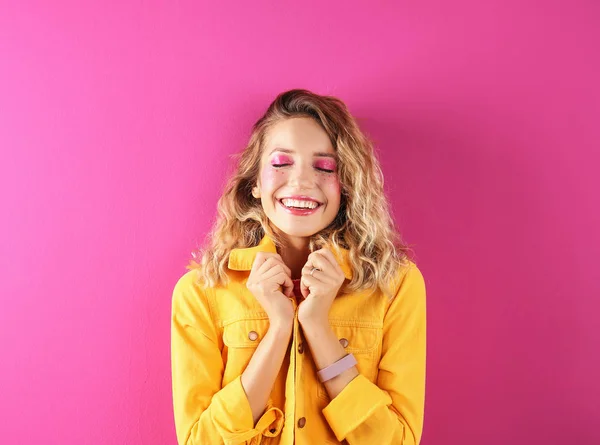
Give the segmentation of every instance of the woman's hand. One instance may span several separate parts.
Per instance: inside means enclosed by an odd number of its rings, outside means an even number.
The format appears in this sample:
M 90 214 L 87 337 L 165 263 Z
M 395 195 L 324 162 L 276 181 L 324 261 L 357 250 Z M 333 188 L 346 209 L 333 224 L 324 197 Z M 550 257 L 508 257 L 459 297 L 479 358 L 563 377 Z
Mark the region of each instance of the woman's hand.
M 293 283 L 291 277 L 291 271 L 284 263 L 280 255 L 275 253 L 263 252 L 258 252 L 254 260 L 246 286 L 261 305 L 268 315 L 271 326 L 288 326 L 293 323 L 294 315 L 294 309 L 292 301 L 287 298 L 293 296 Z
M 302 270 L 302 275 L 300 285 L 301 294 L 306 298 L 300 304 L 298 308 L 298 319 L 301 324 L 310 323 L 314 323 L 328 325 L 328 314 L 332 304 L 345 280 L 344 274 L 335 257 L 331 251 L 325 247 L 310 254 L 306 263 Z M 311 270 L 314 268 L 320 269 L 314 271 L 311 277 Z

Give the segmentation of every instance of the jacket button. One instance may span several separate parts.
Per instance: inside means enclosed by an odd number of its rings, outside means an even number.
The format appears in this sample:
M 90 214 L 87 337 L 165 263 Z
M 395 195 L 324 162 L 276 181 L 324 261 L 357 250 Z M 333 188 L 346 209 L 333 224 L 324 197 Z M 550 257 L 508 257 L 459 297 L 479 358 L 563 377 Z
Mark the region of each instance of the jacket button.
M 341 345 L 345 348 L 347 347 L 349 343 L 347 339 L 345 338 L 341 338 L 339 341 Z
M 305 417 L 300 417 L 302 418 L 298 419 L 298 426 L 299 428 L 303 428 L 305 425 L 306 421 Z
M 298 347 L 298 351 L 301 355 L 303 353 L 304 349 L 304 344 L 302 343 L 300 343 Z
M 253 341 L 255 341 L 258 337 L 258 336 L 257 332 L 253 331 L 250 331 L 248 335 L 248 338 Z

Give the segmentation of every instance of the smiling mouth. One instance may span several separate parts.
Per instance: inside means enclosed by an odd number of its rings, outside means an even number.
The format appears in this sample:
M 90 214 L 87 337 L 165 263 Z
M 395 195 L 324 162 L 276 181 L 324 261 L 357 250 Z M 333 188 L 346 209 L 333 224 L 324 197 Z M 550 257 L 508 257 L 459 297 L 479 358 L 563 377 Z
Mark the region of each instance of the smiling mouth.
M 289 209 L 298 210 L 313 211 L 317 209 L 323 205 L 324 204 L 314 201 L 310 201 L 312 202 L 316 204 L 317 205 L 313 207 L 305 206 L 295 206 L 287 205 L 283 203 L 283 199 L 278 199 L 278 201 L 284 208 Z

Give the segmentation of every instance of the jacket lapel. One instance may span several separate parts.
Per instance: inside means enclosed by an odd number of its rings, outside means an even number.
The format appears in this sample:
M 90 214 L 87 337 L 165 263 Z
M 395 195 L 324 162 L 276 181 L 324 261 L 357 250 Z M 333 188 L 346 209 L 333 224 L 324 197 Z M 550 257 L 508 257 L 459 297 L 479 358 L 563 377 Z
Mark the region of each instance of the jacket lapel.
M 251 270 L 255 257 L 258 252 L 264 252 L 277 253 L 276 247 L 273 241 L 268 235 L 264 235 L 260 243 L 256 246 L 244 248 L 235 248 L 231 250 L 228 261 L 228 267 L 230 270 L 245 271 Z M 342 248 L 336 250 L 331 246 L 326 246 L 331 250 L 344 274 L 348 280 L 352 280 L 352 270 L 349 261 L 349 250 Z

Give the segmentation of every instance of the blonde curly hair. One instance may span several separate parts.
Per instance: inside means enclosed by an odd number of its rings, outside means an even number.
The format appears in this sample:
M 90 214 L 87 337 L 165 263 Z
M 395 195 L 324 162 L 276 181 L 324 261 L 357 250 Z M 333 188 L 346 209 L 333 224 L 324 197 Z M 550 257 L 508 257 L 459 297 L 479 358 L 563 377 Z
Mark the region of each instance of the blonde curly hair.
M 349 249 L 348 258 L 354 277 L 341 288 L 340 293 L 349 293 L 380 288 L 390 299 L 394 294 L 400 269 L 409 265 L 408 247 L 395 227 L 383 186 L 383 175 L 371 141 L 362 133 L 356 121 L 342 101 L 336 97 L 319 95 L 304 89 L 293 89 L 278 95 L 261 118 L 254 124 L 249 142 L 242 152 L 232 155 L 236 162 L 236 169 L 225 185 L 224 191 L 217 204 L 217 217 L 210 232 L 206 236 L 206 247 L 193 252 L 187 270 L 198 269 L 199 283 L 210 287 L 229 284 L 227 265 L 230 251 L 235 248 L 256 246 L 266 233 L 278 247 L 284 243 L 272 228 L 259 200 L 254 199 L 251 192 L 257 181 L 262 153 L 268 131 L 280 121 L 291 118 L 307 117 L 315 120 L 327 133 L 338 156 L 338 173 L 341 189 L 341 200 L 338 214 L 328 227 L 311 236 L 309 247 L 312 252 L 326 245 Z

